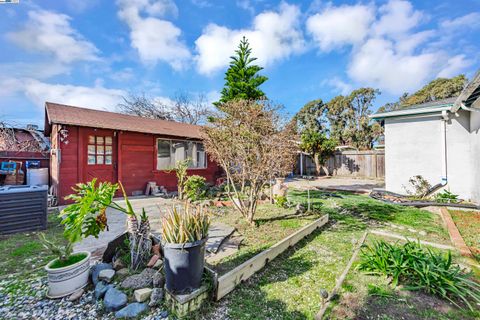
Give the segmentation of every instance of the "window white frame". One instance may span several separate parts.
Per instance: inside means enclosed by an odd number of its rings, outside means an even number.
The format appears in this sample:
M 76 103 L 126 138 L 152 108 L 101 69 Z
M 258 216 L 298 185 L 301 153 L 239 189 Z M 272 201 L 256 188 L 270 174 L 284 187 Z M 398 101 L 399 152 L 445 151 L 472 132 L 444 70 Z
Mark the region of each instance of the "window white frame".
M 192 160 L 188 169 L 203 169 L 207 168 L 207 156 L 204 148 L 203 143 L 195 141 L 181 140 L 158 138 L 156 140 L 156 170 L 168 170 L 175 166 L 176 162 L 189 158 Z M 159 156 L 163 154 L 162 158 Z M 169 152 L 168 156 L 165 155 Z M 169 151 L 166 150 L 168 147 Z

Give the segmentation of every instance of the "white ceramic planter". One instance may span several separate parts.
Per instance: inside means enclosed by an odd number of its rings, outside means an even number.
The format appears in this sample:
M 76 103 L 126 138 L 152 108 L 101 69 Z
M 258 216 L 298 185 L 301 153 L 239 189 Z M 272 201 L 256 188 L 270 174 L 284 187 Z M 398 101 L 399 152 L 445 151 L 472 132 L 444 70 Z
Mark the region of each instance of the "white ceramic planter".
M 84 253 L 88 255 L 84 259 L 72 265 L 61 268 L 52 269 L 50 266 L 54 260 L 49 263 L 45 266 L 48 276 L 48 281 L 49 289 L 47 297 L 52 298 L 60 298 L 66 296 L 87 285 L 88 284 L 90 267 L 90 252 L 83 251 L 81 252 L 75 252 L 75 254 Z

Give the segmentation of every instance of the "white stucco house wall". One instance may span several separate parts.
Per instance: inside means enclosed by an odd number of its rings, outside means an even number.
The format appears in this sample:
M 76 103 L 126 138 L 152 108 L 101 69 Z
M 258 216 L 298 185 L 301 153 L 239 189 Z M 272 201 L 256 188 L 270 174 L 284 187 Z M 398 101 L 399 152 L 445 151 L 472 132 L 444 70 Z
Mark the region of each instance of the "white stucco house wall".
M 431 102 L 385 113 L 377 113 L 371 116 L 375 120 L 381 122 L 384 126 L 385 142 L 385 190 L 405 194 L 409 186 L 409 178 L 420 174 L 433 186 L 441 183 L 441 189 L 446 189 L 458 195 L 463 199 L 480 203 L 480 71 L 458 97 Z

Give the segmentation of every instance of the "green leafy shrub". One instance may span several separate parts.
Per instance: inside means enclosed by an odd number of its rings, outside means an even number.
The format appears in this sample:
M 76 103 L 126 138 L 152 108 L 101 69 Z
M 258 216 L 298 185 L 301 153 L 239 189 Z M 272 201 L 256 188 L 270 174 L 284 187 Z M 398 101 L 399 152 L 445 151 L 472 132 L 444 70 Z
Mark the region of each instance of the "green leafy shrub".
M 168 243 L 172 243 L 179 244 L 193 242 L 203 239 L 208 235 L 208 231 L 210 224 L 210 219 L 208 213 L 201 209 L 196 209 L 186 205 L 183 213 L 174 206 L 162 220 L 162 240 Z
M 206 179 L 203 177 L 197 175 L 193 175 L 188 177 L 184 185 L 184 193 L 187 199 L 194 201 L 198 200 L 205 199 L 207 192 L 206 183 Z
M 384 241 L 377 241 L 370 245 L 365 246 L 362 250 L 362 254 L 360 264 L 356 267 L 360 270 L 373 274 L 380 274 L 392 277 L 394 286 L 401 282 L 406 284 L 406 288 L 410 290 L 423 290 L 428 293 L 436 295 L 446 299 L 458 306 L 456 302 L 462 301 L 472 310 L 471 302 L 480 303 L 480 285 L 472 280 L 470 274 L 463 273 L 460 267 L 452 263 L 452 259 L 450 251 L 445 254 L 437 253 L 428 248 L 423 248 L 419 243 L 413 242 L 408 242 L 404 245 L 394 244 L 390 244 Z
M 457 203 L 459 202 L 458 195 L 454 194 L 449 191 L 445 189 L 441 193 L 437 193 L 435 196 L 435 201 L 439 203 Z
M 275 196 L 274 199 L 276 205 L 281 208 L 286 208 L 288 205 L 288 201 L 286 196 Z

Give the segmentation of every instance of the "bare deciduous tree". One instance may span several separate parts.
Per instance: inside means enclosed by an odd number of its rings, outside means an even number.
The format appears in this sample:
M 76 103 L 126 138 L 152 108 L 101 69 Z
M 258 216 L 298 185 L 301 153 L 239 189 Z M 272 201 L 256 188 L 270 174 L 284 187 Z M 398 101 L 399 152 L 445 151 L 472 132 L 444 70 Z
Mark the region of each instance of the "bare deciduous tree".
M 226 174 L 228 186 L 227 193 L 237 209 L 246 218 L 249 223 L 253 223 L 261 190 L 269 182 L 272 177 L 282 177 L 291 172 L 295 160 L 297 148 L 295 143 L 294 124 L 283 124 L 277 108 L 268 101 L 258 102 L 243 100 L 234 100 L 222 104 L 222 113 L 215 115 L 214 119 L 210 125 L 202 129 L 202 135 L 206 149 L 211 158 L 221 166 Z
M 119 104 L 118 108 L 121 112 L 147 118 L 168 120 L 172 120 L 185 123 L 196 124 L 205 123 L 207 118 L 211 112 L 208 102 L 204 94 L 200 94 L 193 96 L 185 92 L 179 92 L 169 101 L 160 101 L 147 97 L 144 93 L 140 95 L 132 94 L 128 97 L 123 98 L 124 102 Z
M 208 102 L 204 94 L 199 94 L 193 97 L 189 94 L 185 92 L 177 92 L 173 98 L 173 105 L 171 109 L 175 120 L 181 122 L 193 124 L 200 124 L 205 123 L 207 118 L 212 112 L 208 104 Z
M 40 146 L 35 139 L 26 140 L 21 142 L 17 137 L 14 127 L 14 125 L 8 123 L 0 120 L 0 151 L 28 151 L 39 152 L 43 151 Z
M 124 102 L 119 104 L 118 105 L 119 110 L 123 113 L 135 115 L 146 118 L 168 120 L 173 120 L 170 112 L 165 104 L 153 100 L 145 95 L 145 92 L 139 95 L 131 94 L 127 97 L 123 97 Z

